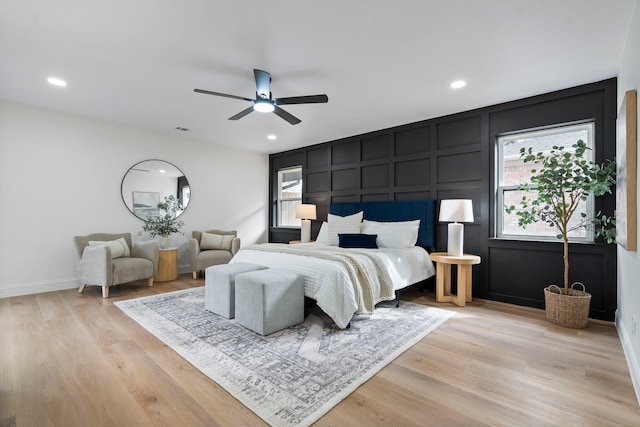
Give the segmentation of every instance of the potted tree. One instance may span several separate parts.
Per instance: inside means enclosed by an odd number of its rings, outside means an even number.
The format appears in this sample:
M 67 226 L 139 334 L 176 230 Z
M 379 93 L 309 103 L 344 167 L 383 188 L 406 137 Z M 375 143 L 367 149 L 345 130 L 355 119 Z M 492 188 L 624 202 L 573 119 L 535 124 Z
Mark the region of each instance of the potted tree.
M 180 233 L 184 222 L 177 219 L 178 212 L 181 212 L 184 208 L 174 196 L 170 195 L 165 197 L 163 202 L 158 203 L 158 208 L 161 213 L 157 216 L 148 217 L 143 226 L 143 231 L 148 233 L 152 238 L 160 235 L 160 246 L 164 249 L 168 248 L 170 243 L 169 235 L 176 233 Z
M 564 276 L 562 289 L 555 285 L 550 285 L 544 289 L 546 318 L 552 323 L 571 328 L 582 328 L 587 325 L 591 295 L 587 293 L 582 283 L 576 282 L 569 288 L 569 232 L 581 228 L 594 227 L 596 237 L 602 237 L 607 244 L 615 241 L 615 217 L 598 213 L 593 218 L 582 212 L 574 217 L 580 204 L 585 202 L 590 195 L 601 196 L 611 192 L 611 188 L 615 183 L 615 162 L 608 160 L 601 165 L 586 159 L 585 154 L 589 148 L 582 140 L 578 140 L 569 151 L 561 146 L 553 146 L 550 151 L 534 153 L 533 148 L 521 148 L 520 157 L 524 162 L 534 165 L 530 182 L 519 184 L 518 189 L 527 192 L 522 198 L 518 209 L 513 205 L 505 207 L 507 214 L 516 210 L 519 226 L 525 227 L 539 221 L 545 222 L 558 230 L 557 237 L 563 241 Z M 582 290 L 573 288 L 577 285 L 582 286 Z

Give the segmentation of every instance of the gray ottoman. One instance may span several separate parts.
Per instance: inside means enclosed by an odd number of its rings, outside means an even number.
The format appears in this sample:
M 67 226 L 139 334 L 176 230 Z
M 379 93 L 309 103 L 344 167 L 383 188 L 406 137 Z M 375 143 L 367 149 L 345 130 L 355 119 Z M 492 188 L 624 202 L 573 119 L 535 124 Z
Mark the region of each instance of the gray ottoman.
M 212 312 L 230 319 L 234 318 L 235 302 L 235 279 L 238 274 L 267 268 L 263 266 L 247 263 L 242 263 L 234 263 L 211 266 L 205 269 L 205 309 Z
M 294 273 L 281 270 L 267 269 L 241 274 L 236 277 L 236 304 L 235 311 L 237 323 L 262 335 L 267 335 L 304 321 L 304 278 Z

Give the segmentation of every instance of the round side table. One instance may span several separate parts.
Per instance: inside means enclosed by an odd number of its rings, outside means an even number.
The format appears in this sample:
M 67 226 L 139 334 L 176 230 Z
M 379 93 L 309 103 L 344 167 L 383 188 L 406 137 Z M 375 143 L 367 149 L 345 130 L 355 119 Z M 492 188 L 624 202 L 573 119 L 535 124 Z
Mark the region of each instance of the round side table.
M 155 281 L 160 282 L 176 280 L 178 276 L 178 248 L 169 248 L 167 249 L 160 249 L 157 273 L 156 272 Z
M 452 302 L 459 306 L 465 306 L 466 302 L 472 302 L 472 265 L 480 264 L 481 259 L 478 255 L 464 254 L 461 256 L 453 256 L 449 255 L 445 252 L 435 252 L 430 254 L 430 259 L 436 263 L 436 300 L 439 302 Z M 451 265 L 457 265 L 457 295 L 451 295 Z

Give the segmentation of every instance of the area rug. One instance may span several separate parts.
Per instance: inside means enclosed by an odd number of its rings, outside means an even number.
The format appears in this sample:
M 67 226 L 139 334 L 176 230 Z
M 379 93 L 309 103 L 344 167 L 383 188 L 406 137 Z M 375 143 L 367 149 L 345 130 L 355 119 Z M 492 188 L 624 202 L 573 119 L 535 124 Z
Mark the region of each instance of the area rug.
M 391 361 L 455 314 L 441 309 L 404 302 L 397 309 L 393 302 L 379 304 L 371 316 L 354 316 L 349 329 L 340 330 L 316 305 L 308 309 L 303 323 L 264 337 L 204 309 L 204 287 L 190 289 L 115 303 L 119 308 L 231 394 L 272 426 L 307 426 L 318 419 Z

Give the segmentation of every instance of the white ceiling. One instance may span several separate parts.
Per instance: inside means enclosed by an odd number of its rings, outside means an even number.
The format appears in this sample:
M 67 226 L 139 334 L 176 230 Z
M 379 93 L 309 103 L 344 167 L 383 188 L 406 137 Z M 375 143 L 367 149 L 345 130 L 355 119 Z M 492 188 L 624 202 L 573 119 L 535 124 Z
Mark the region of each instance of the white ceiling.
M 325 0 L 321 1 L 287 0 L 121 0 L 99 1 L 75 0 L 0 0 L 0 99 L 86 116 L 123 125 L 152 130 L 265 153 L 277 152 L 529 96 L 616 76 L 635 0 Z M 303 121 L 294 127 L 274 114 L 253 113 L 238 121 L 226 120 L 251 104 L 244 101 L 193 93 L 194 87 L 251 98 L 255 97 L 254 67 L 271 72 L 273 97 L 284 97 L 327 93 L 328 104 L 292 105 L 284 108 Z M 45 82 L 50 75 L 67 80 L 67 88 L 54 88 Z M 466 79 L 467 87 L 456 91 L 448 86 L 455 79 Z M 279 136 L 275 142 L 266 139 L 271 132 Z M 188 128 L 189 132 L 176 131 L 177 126 Z

